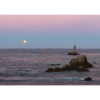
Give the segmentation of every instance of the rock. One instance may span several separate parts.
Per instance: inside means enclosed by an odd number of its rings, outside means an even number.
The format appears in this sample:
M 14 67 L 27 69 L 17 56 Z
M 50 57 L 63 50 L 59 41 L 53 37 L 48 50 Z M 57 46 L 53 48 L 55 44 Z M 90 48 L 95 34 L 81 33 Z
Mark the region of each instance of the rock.
M 92 64 L 88 63 L 87 57 L 84 55 L 80 55 L 82 56 L 77 56 L 79 57 L 75 58 L 70 61 L 70 65 L 73 67 L 81 66 L 85 68 L 89 68 L 93 67 Z
M 70 64 L 65 65 L 63 68 L 62 66 L 62 70 L 69 71 L 70 71 L 74 70 L 73 66 L 72 68 Z
M 68 53 L 68 55 L 79 55 L 76 49 L 76 46 L 74 45 L 73 51 Z
M 53 68 L 49 68 L 45 71 L 48 72 L 54 72 L 54 69 Z
M 61 64 L 47 64 L 50 66 L 56 66 Z
M 78 64 L 84 64 L 88 62 L 87 59 L 88 58 L 84 55 L 80 55 L 82 56 L 78 56 L 77 59 Z
M 57 67 L 53 70 L 56 72 L 62 71 L 61 70 L 61 68 Z
M 92 78 L 91 77 L 87 77 L 83 80 L 86 81 L 92 81 Z
M 78 66 L 77 68 L 76 66 L 76 70 L 81 72 L 82 70 L 82 72 L 84 71 L 87 72 L 85 71 L 89 72 L 90 71 L 86 68 L 82 66 Z
M 93 67 L 92 64 L 88 63 L 87 57 L 85 55 L 81 55 L 81 56 L 76 57 L 78 58 L 71 59 L 70 63 L 61 68 L 58 67 L 54 68 L 49 68 L 45 71 L 48 72 L 58 72 L 71 71 L 75 70 L 76 71 L 82 72 L 86 71 L 86 72 L 90 70 L 87 68 L 92 68 Z
M 71 67 L 63 67 L 62 66 L 61 71 L 65 72 L 63 71 L 72 71 Z

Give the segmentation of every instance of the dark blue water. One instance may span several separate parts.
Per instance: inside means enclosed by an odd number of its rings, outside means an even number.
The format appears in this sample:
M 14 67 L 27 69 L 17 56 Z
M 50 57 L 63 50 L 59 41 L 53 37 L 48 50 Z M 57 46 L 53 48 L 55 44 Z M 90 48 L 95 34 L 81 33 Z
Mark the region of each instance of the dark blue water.
M 90 72 L 78 72 L 74 71 L 70 72 L 57 72 L 49 73 L 45 72 L 46 69 L 50 67 L 62 67 L 66 64 L 69 63 L 70 60 L 76 56 L 68 56 L 67 53 L 72 50 L 68 49 L 44 49 L 46 50 L 46 54 L 44 54 L 42 53 L 43 49 L 0 49 L 0 84 L 3 85 L 90 85 L 96 85 L 100 84 L 100 50 L 98 49 L 82 49 L 78 50 L 79 53 L 84 54 L 87 56 L 89 62 L 95 66 L 94 68 L 90 69 Z M 86 82 L 84 81 L 84 77 L 86 77 L 89 76 L 93 78 L 93 81 L 91 82 Z M 61 64 L 59 65 L 51 66 L 50 64 Z M 93 63 L 96 62 L 96 64 Z

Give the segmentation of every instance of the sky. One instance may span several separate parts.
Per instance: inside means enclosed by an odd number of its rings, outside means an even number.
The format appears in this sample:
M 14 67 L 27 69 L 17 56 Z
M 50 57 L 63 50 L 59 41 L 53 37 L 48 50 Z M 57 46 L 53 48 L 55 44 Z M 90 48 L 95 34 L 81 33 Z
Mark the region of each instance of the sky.
M 100 48 L 100 15 L 0 15 L 0 46 L 1 50 L 3 48 L 73 48 L 73 45 L 76 45 L 78 49 L 79 48 Z M 22 41 L 27 40 L 27 42 L 25 45 Z

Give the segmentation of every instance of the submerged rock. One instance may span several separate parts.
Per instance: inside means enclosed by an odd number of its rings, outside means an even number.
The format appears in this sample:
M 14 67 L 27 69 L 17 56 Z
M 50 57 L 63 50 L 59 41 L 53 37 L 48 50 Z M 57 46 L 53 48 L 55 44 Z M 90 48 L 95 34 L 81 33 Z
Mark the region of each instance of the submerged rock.
M 56 66 L 61 64 L 47 64 L 50 66 Z
M 79 54 L 76 49 L 76 46 L 74 45 L 73 51 L 68 53 L 68 55 L 79 55 Z
M 92 68 L 93 67 L 92 64 L 88 63 L 87 57 L 85 55 L 81 55 L 81 56 L 76 57 L 78 58 L 71 59 L 70 63 L 61 68 L 58 67 L 54 68 L 49 68 L 45 71 L 48 72 L 60 72 L 69 71 L 73 71 L 73 70 L 81 72 L 84 71 L 89 71 L 88 67 L 89 68 Z
M 87 77 L 83 80 L 86 81 L 92 81 L 92 78 L 91 77 Z

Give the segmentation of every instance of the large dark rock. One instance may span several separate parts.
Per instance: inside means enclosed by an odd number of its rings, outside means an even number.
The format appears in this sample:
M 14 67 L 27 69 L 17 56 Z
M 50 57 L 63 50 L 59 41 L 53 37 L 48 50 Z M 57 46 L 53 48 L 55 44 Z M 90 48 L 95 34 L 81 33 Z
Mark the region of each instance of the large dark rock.
M 61 68 L 58 67 L 54 68 L 49 68 L 45 71 L 48 72 L 58 72 L 71 71 L 75 70 L 80 72 L 85 71 L 89 71 L 89 68 L 93 67 L 92 64 L 88 63 L 87 57 L 85 55 L 81 55 L 81 56 L 76 57 L 78 58 L 71 59 L 70 63 Z
M 84 55 L 80 55 L 82 56 L 78 56 L 78 57 L 73 59 L 70 61 L 70 65 L 73 67 L 81 66 L 85 68 L 88 68 L 93 67 L 92 64 L 88 63 L 87 57 Z
M 83 80 L 86 81 L 92 81 L 92 78 L 91 77 L 87 77 Z

